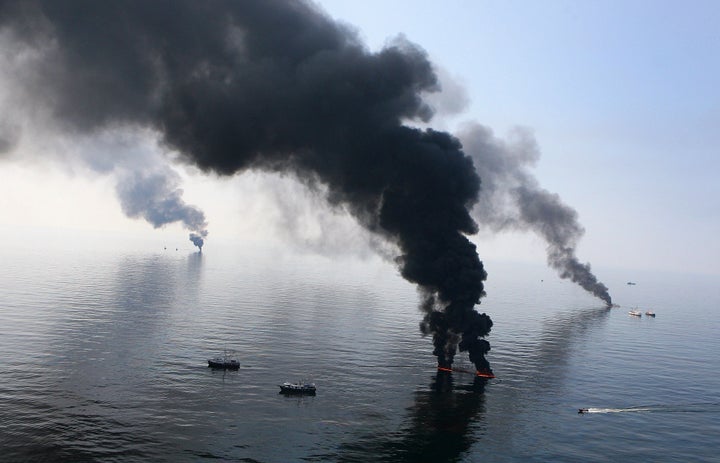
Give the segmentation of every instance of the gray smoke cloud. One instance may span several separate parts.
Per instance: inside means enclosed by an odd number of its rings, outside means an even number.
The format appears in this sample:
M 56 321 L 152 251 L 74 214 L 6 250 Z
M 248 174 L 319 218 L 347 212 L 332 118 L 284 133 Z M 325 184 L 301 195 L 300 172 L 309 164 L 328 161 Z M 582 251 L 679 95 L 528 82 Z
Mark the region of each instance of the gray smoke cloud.
M 190 232 L 189 240 L 201 250 L 208 233 L 206 215 L 197 207 L 186 203 L 183 198 L 182 177 L 171 165 L 171 161 L 147 131 L 122 127 L 111 130 L 104 130 L 88 135 L 55 133 L 52 124 L 45 124 L 45 133 L 34 132 L 40 137 L 41 143 L 27 142 L 20 149 L 26 152 L 40 153 L 45 157 L 57 162 L 71 173 L 92 173 L 111 177 L 115 182 L 115 193 L 124 214 L 130 218 L 144 220 L 156 229 L 172 224 L 179 224 Z
M 154 227 L 159 228 L 172 223 L 181 223 L 186 229 L 191 230 L 189 237 L 190 241 L 201 250 L 208 232 L 204 213 L 196 207 L 186 204 L 182 198 L 183 191 L 180 187 L 180 176 L 167 166 L 161 168 L 153 172 L 134 170 L 120 174 L 116 189 L 123 211 L 128 217 L 144 219 Z
M 90 87 L 73 89 L 74 93 L 58 96 L 71 81 L 82 85 L 82 75 L 67 67 L 50 25 L 41 15 L 41 5 L 30 2 L 0 2 L 0 23 L 5 19 L 12 20 L 14 15 L 32 19 L 23 33 L 12 27 L 0 27 L 0 109 L 0 155 L 12 159 L 42 158 L 58 164 L 61 169 L 69 173 L 80 171 L 110 176 L 116 181 L 116 193 L 123 212 L 130 218 L 143 219 L 156 229 L 176 222 L 190 232 L 190 241 L 201 249 L 208 234 L 206 217 L 200 209 L 184 202 L 181 178 L 172 166 L 172 149 L 157 143 L 158 132 L 135 123 L 106 124 L 102 121 L 116 117 L 112 110 L 102 115 L 100 109 L 109 98 L 123 99 L 122 90 L 116 95 L 102 95 L 102 91 Z M 79 125 L 73 122 L 78 109 L 74 105 L 96 108 L 97 113 L 84 115 L 85 122 Z M 55 106 L 49 102 L 67 99 L 65 107 Z M 133 75 L 115 75 L 115 79 L 133 80 Z M 84 130 L 83 124 L 93 124 L 94 130 Z
M 562 278 L 569 279 L 611 306 L 612 302 L 606 286 L 597 280 L 589 264 L 580 263 L 576 255 L 577 243 L 584 233 L 584 228 L 580 225 L 577 212 L 563 202 L 559 196 L 542 188 L 530 170 L 540 158 L 540 151 L 532 134 L 528 129 L 516 128 L 505 141 L 496 137 L 490 129 L 479 124 L 470 124 L 459 132 L 465 152 L 473 158 L 475 167 L 482 181 L 479 200 L 473 210 L 473 215 L 481 227 L 485 227 L 497 232 L 510 229 L 533 231 L 547 243 L 547 264 L 557 271 Z
M 144 131 L 132 130 L 126 128 L 112 131 L 102 131 L 89 138 L 83 138 L 79 144 L 76 140 L 70 143 L 71 152 L 67 156 L 81 161 L 95 172 L 111 175 L 116 179 L 116 193 L 124 213 L 131 218 L 143 219 L 155 228 L 160 228 L 176 222 L 190 232 L 189 239 L 201 250 L 208 233 L 205 214 L 197 207 L 186 203 L 183 198 L 182 180 L 179 174 L 171 167 L 170 162 L 162 152 L 162 148 L 149 141 L 149 134 Z
M 0 119 L 0 155 L 8 153 L 14 149 L 18 142 L 19 136 L 16 128 L 14 128 L 8 123 Z
M 208 232 L 206 230 L 202 230 L 202 231 L 197 233 L 195 232 L 190 233 L 189 237 L 190 241 L 202 251 L 202 248 L 204 244 L 204 239 L 207 235 Z

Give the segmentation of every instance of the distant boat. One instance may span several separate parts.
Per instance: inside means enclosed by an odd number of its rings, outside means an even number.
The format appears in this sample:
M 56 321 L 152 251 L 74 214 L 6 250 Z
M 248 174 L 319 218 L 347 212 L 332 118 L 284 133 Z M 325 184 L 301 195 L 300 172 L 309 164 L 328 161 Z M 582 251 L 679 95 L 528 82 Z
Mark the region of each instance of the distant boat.
M 225 350 L 222 356 L 218 356 L 208 360 L 208 367 L 215 369 L 223 369 L 236 370 L 240 368 L 240 364 L 237 358 L 229 351 Z
M 630 312 L 629 310 L 629 315 L 639 317 L 641 317 L 643 313 L 638 310 L 631 310 Z
M 636 285 L 636 283 L 630 281 L 626 283 L 628 284 L 626 285 Z
M 653 311 L 649 310 L 645 312 L 645 315 L 649 317 L 655 317 L 656 315 Z
M 300 381 L 295 383 L 285 382 L 279 385 L 281 394 L 316 395 L 316 387 L 314 383 L 309 383 Z

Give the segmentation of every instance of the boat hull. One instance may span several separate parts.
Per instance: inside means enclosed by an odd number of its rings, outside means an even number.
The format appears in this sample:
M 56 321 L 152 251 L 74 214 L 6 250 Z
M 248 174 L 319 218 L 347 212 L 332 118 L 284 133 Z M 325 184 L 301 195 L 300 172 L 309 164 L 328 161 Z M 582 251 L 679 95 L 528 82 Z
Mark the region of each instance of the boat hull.
M 220 361 L 209 359 L 208 361 L 208 365 L 210 368 L 217 369 L 238 370 L 240 366 L 239 362 L 231 361 L 225 362 L 227 361 Z
M 279 385 L 280 389 L 280 394 L 293 395 L 316 395 L 316 389 L 314 386 L 304 385 L 306 386 L 288 385 Z

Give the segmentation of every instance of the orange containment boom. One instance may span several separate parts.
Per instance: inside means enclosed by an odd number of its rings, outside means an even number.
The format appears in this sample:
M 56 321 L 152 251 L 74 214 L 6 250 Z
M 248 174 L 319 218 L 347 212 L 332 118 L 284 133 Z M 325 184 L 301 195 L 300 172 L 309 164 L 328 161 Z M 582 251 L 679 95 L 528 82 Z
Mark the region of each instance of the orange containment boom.
M 489 379 L 495 378 L 495 376 L 492 372 L 486 371 L 473 371 L 465 369 L 453 367 L 454 368 L 450 368 L 439 366 L 437 366 L 438 371 L 449 372 L 458 372 L 463 373 L 472 374 L 478 377 Z

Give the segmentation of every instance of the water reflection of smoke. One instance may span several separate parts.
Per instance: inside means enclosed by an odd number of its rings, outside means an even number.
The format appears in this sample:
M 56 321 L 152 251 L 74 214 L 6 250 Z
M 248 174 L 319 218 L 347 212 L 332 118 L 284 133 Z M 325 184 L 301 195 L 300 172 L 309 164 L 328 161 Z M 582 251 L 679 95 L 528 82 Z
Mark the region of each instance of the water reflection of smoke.
M 535 383 L 540 382 L 544 390 L 550 384 L 556 384 L 562 381 L 567 371 L 567 364 L 576 343 L 589 330 L 593 329 L 602 321 L 607 320 L 611 311 L 608 307 L 588 310 L 571 310 L 544 320 L 545 328 L 540 337 L 539 345 L 532 359 L 531 367 Z
M 477 377 L 470 384 L 465 384 L 451 374 L 438 372 L 428 390 L 415 391 L 414 404 L 408 409 L 409 417 L 406 424 L 395 433 L 373 433 L 362 436 L 353 442 L 343 445 L 340 449 L 337 461 L 344 462 L 362 461 L 395 462 L 413 462 L 424 461 L 433 462 L 454 461 L 470 448 L 477 437 L 483 433 L 484 424 L 485 380 Z
M 552 315 L 544 320 L 542 330 L 536 339 L 531 340 L 520 349 L 520 353 L 512 364 L 505 364 L 506 371 L 500 371 L 498 375 L 501 379 L 493 390 L 492 401 L 494 409 L 501 410 L 501 413 L 487 418 L 493 422 L 493 430 L 488 433 L 492 438 L 494 448 L 508 452 L 515 446 L 515 436 L 524 433 L 525 437 L 535 435 L 540 431 L 531 427 L 540 424 L 533 416 L 540 412 L 539 407 L 546 403 L 549 396 L 561 390 L 566 380 L 569 366 L 569 359 L 590 332 L 598 328 L 609 316 L 611 309 L 600 308 L 596 309 L 575 309 Z
M 531 354 L 514 366 L 512 371 L 501 372 L 490 397 L 485 394 L 486 379 L 476 378 L 472 381 L 464 375 L 438 372 L 428 390 L 415 391 L 413 406 L 409 407 L 405 423 L 395 432 L 380 431 L 363 435 L 340 448 L 336 461 L 427 462 L 457 461 L 486 435 L 493 437 L 489 447 L 499 449 L 512 447 L 513 433 L 524 421 L 523 415 L 537 397 L 557 388 L 563 381 L 569 359 L 577 343 L 609 316 L 610 310 L 604 308 L 588 310 L 571 310 L 548 318 Z M 502 415 L 487 415 L 485 401 L 493 399 L 493 407 L 503 411 Z M 488 427 L 491 419 L 494 426 Z

